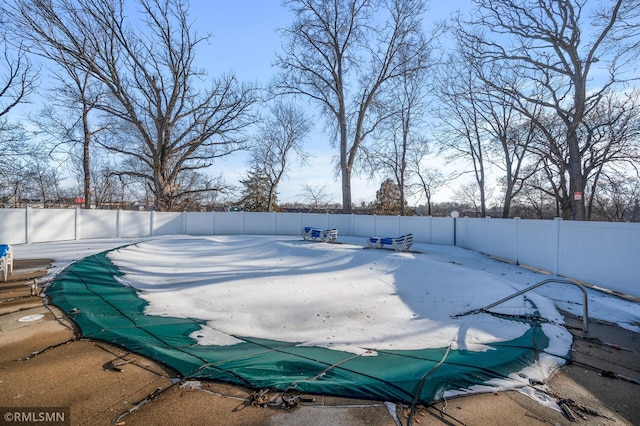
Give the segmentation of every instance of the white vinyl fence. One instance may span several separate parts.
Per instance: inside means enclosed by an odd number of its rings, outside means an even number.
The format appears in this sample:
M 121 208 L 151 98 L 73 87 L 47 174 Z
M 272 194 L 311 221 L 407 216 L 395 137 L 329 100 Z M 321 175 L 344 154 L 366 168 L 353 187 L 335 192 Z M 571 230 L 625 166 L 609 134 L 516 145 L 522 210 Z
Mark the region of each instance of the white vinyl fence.
M 201 235 L 300 235 L 303 227 L 310 226 L 324 229 L 337 228 L 342 236 L 372 236 L 393 237 L 412 232 L 416 243 L 454 245 L 563 276 L 580 280 L 608 289 L 640 297 L 640 223 L 577 222 L 559 220 L 537 220 L 484 218 L 414 217 L 297 213 L 207 212 L 150 212 L 110 210 L 60 209 L 27 209 L 0 209 L 0 243 L 19 244 L 73 240 L 112 238 L 130 238 L 178 234 Z

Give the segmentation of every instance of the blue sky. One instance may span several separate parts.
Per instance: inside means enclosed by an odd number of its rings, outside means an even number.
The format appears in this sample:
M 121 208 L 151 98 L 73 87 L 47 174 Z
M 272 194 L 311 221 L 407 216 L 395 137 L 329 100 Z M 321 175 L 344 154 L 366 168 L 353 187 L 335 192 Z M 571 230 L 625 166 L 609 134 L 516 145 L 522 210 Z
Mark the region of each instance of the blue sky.
M 197 63 L 206 69 L 212 77 L 231 70 L 242 80 L 266 84 L 278 70 L 272 66 L 276 52 L 280 51 L 281 41 L 276 29 L 285 27 L 290 23 L 291 15 L 279 0 L 243 0 L 237 1 L 216 0 L 212 1 L 195 1 L 190 4 L 190 9 L 196 31 L 200 34 L 211 33 L 210 45 L 203 48 Z M 326 192 L 334 202 L 341 202 L 342 196 L 340 178 L 336 176 L 332 158 L 338 152 L 330 146 L 330 141 L 319 124 L 306 143 L 304 149 L 315 156 L 309 165 L 300 167 L 296 162 L 279 188 L 279 202 L 289 202 L 302 201 L 303 185 L 320 186 L 327 185 Z M 469 11 L 471 7 L 471 0 L 431 0 L 425 21 L 425 31 L 429 31 L 434 21 L 445 19 L 456 10 Z M 352 201 L 357 204 L 373 201 L 381 180 L 377 179 L 370 183 L 366 177 L 353 176 Z M 228 183 L 237 184 L 246 168 L 246 155 L 238 154 L 224 160 L 223 174 Z M 321 117 L 316 117 L 315 122 L 322 122 Z M 220 163 L 215 169 L 219 171 Z
M 281 41 L 277 29 L 289 26 L 291 15 L 279 0 L 192 0 L 188 5 L 193 24 L 192 29 L 200 36 L 210 35 L 209 44 L 201 44 L 197 59 L 197 66 L 207 71 L 210 79 L 231 71 L 241 80 L 266 85 L 278 70 L 273 65 L 276 52 L 280 51 Z M 308 164 L 302 165 L 294 161 L 288 173 L 279 186 L 279 202 L 304 201 L 303 193 L 305 184 L 315 187 L 326 186 L 327 201 L 342 203 L 341 181 L 335 172 L 337 150 L 331 146 L 330 136 L 324 133 L 322 116 L 314 115 L 313 120 L 318 123 L 305 143 L 304 150 L 314 155 Z M 211 174 L 218 176 L 221 172 L 228 184 L 239 186 L 239 182 L 247 169 L 247 153 L 236 153 L 214 164 Z M 469 11 L 471 7 L 471 0 L 431 0 L 425 19 L 425 31 L 430 31 L 434 22 L 445 19 L 456 10 Z M 352 202 L 356 204 L 373 201 L 382 178 L 369 181 L 368 177 L 353 175 L 352 180 Z M 33 103 L 21 105 L 15 109 L 15 117 L 24 117 L 40 108 L 40 103 L 45 101 L 38 95 L 33 95 L 30 99 Z M 48 64 L 42 62 L 40 95 L 44 94 L 48 84 Z M 61 184 L 70 187 L 74 186 L 73 178 L 66 178 Z M 447 200 L 446 188 L 440 198 L 436 193 L 436 200 Z M 315 108 L 309 108 L 309 114 L 315 114 Z
M 288 10 L 282 6 L 280 0 L 237 0 L 233 2 L 223 0 L 203 1 L 191 1 L 190 10 L 196 31 L 201 35 L 208 32 L 212 35 L 211 42 L 206 51 L 211 53 L 211 58 L 200 58 L 199 62 L 206 66 L 211 72 L 217 71 L 234 70 L 239 77 L 243 79 L 266 82 L 276 70 L 271 68 L 276 52 L 280 50 L 280 39 L 276 29 L 288 26 L 291 16 Z M 471 9 L 471 0 L 430 0 L 429 9 L 425 17 L 425 30 L 428 31 L 432 26 L 433 21 L 445 19 L 456 10 L 467 11 Z

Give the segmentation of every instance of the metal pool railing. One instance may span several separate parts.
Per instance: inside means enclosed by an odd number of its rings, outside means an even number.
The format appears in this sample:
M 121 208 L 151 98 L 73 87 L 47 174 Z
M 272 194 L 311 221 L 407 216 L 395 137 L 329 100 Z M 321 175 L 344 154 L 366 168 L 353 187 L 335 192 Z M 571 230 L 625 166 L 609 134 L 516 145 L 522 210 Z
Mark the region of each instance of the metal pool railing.
M 571 284 L 579 287 L 583 294 L 583 331 L 588 332 L 588 299 L 586 290 L 584 286 L 574 281 L 570 280 L 551 278 L 539 282 L 502 299 L 481 308 L 456 315 L 456 317 L 464 316 L 477 313 L 486 312 L 490 309 L 513 298 L 517 297 L 536 288 L 548 283 L 554 282 L 556 283 Z

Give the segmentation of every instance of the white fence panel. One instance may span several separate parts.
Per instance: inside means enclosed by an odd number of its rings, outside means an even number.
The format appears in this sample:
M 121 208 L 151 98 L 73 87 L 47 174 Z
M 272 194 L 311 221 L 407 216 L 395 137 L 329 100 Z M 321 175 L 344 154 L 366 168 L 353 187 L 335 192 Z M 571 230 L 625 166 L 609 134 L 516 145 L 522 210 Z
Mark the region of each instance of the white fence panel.
M 245 212 L 242 213 L 243 221 L 243 234 L 248 235 L 275 235 L 275 213 Z
M 152 212 L 153 225 L 152 230 L 152 235 L 174 235 L 185 234 L 185 217 L 183 213 L 175 212 L 168 212 L 158 213 Z
M 27 243 L 27 219 L 28 209 L 0 209 L 0 243 L 17 244 Z
M 430 244 L 449 245 L 454 245 L 454 240 L 455 228 L 457 219 L 455 220 L 449 217 L 430 217 L 430 233 L 431 237 L 429 241 L 425 241 Z
M 328 229 L 331 227 L 329 221 L 329 214 L 321 213 L 309 213 L 304 215 L 303 221 L 302 228 L 307 227 L 312 227 L 320 229 Z
M 214 233 L 216 235 L 243 235 L 243 212 L 215 212 Z
M 519 220 L 518 229 L 519 234 L 518 238 L 517 257 L 516 262 L 522 264 L 542 269 L 553 273 L 557 273 L 558 251 L 558 226 L 562 220 L 525 220 Z
M 560 225 L 558 274 L 581 280 L 627 294 L 633 294 L 640 297 L 640 283 L 638 271 L 638 264 L 640 260 L 640 224 L 628 223 L 586 222 L 563 221 Z
M 90 239 L 113 238 L 118 238 L 118 217 L 117 212 L 106 210 L 97 210 L 77 209 L 76 212 L 78 216 L 78 239 Z
M 377 218 L 376 216 L 366 215 L 368 216 L 356 216 L 354 220 L 353 227 L 353 235 L 357 236 L 368 237 L 374 236 L 375 230 L 375 225 Z
M 214 212 L 185 212 L 185 233 L 188 235 L 213 235 L 214 231 Z
M 275 223 L 276 235 L 301 235 L 303 226 L 302 221 L 303 215 L 300 213 L 279 213 L 275 215 Z
M 330 229 L 337 228 L 339 235 L 348 236 L 353 236 L 353 224 L 354 216 L 350 214 L 332 214 L 327 216 L 328 225 L 325 229 Z
M 400 216 L 395 216 L 375 215 L 375 227 L 373 235 L 369 235 L 367 236 L 386 237 L 396 237 L 401 235 L 400 230 Z
M 72 240 L 76 239 L 76 209 L 30 209 L 29 214 L 30 229 L 29 232 L 31 237 L 29 242 L 42 242 Z
M 399 234 L 397 235 L 413 234 L 414 238 L 414 242 L 420 242 L 425 243 L 431 240 L 431 217 L 405 216 L 399 218 Z
M 120 237 L 125 238 L 145 237 L 151 235 L 151 212 L 135 211 L 119 211 L 120 216 L 119 233 Z
M 487 251 L 494 256 L 516 262 L 518 253 L 517 247 L 518 239 L 518 235 L 517 231 L 519 219 L 498 219 L 488 218 L 484 219 L 486 223 L 485 233 L 487 234 L 485 240 L 487 247 Z
M 456 245 L 480 252 L 487 253 L 487 245 L 485 229 L 486 226 L 485 219 L 474 219 L 465 217 L 455 219 L 456 223 Z

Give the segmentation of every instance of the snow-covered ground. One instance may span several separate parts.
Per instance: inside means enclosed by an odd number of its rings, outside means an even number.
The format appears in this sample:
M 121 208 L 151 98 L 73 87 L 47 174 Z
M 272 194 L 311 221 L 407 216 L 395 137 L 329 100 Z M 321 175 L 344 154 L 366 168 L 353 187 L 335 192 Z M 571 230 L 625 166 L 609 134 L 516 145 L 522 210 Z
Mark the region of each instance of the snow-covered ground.
M 457 317 L 461 313 L 482 307 L 551 276 L 495 260 L 483 255 L 456 247 L 415 243 L 409 253 L 364 248 L 365 238 L 339 237 L 337 245 L 305 241 L 299 236 L 218 236 L 204 237 L 172 236 L 132 240 L 120 239 L 44 243 L 13 246 L 16 259 L 47 258 L 55 260 L 50 273 L 55 274 L 71 263 L 92 254 L 119 247 L 107 255 L 124 274 L 121 283 L 138 289 L 140 296 L 149 302 L 146 313 L 153 315 L 196 318 L 206 321 L 206 326 L 191 335 L 200 344 L 232 345 L 240 341 L 237 336 L 255 337 L 322 347 L 375 356 L 376 350 L 448 347 L 476 351 L 486 350 L 489 343 L 516 339 L 528 329 L 528 325 L 482 313 Z M 564 328 L 552 325 L 564 323 L 556 307 L 582 316 L 582 294 L 576 286 L 550 283 L 495 307 L 492 311 L 516 314 L 531 313 L 533 305 L 550 323 L 542 326 L 550 341 L 547 353 L 565 356 L 570 349 L 571 335 Z M 589 318 L 607 321 L 640 333 L 640 304 L 589 288 Z M 544 354 L 528 375 L 543 381 L 563 360 Z

